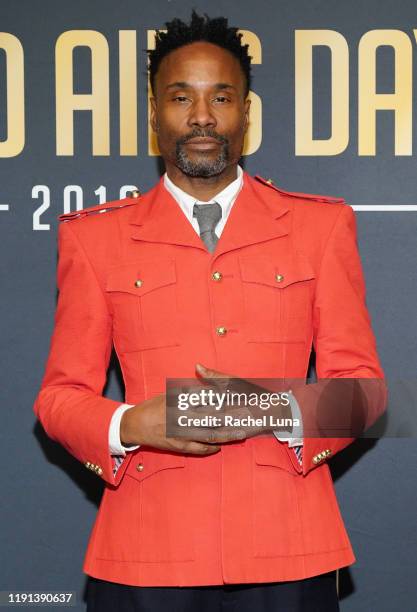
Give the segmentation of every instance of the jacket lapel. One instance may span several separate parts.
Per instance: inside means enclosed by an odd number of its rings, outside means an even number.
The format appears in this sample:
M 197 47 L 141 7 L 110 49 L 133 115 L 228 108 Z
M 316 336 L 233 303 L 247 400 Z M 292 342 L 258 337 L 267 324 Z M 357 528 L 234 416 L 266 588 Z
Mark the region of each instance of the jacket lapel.
M 290 227 L 290 209 L 283 200 L 273 197 L 267 201 L 260 196 L 259 188 L 255 180 L 245 172 L 243 178 L 244 182 L 241 190 L 231 210 L 224 229 L 213 253 L 213 257 L 217 257 L 226 252 L 287 235 Z
M 138 207 L 134 207 L 134 215 L 129 223 L 132 227 L 131 238 L 135 241 L 180 245 L 205 251 L 209 256 L 216 258 L 223 253 L 261 242 L 287 235 L 289 233 L 290 209 L 282 199 L 271 194 L 271 200 L 266 200 L 259 194 L 259 188 L 254 179 L 244 172 L 242 189 L 233 205 L 220 238 L 213 253 L 208 252 L 205 245 L 187 219 L 176 201 L 165 188 L 162 177 L 157 185 L 141 199 Z
M 132 228 L 131 237 L 134 241 L 142 241 L 156 243 L 172 244 L 192 247 L 201 249 L 205 249 L 205 245 L 195 231 L 183 213 L 179 205 L 166 189 L 161 178 L 155 187 L 141 198 L 130 224 Z

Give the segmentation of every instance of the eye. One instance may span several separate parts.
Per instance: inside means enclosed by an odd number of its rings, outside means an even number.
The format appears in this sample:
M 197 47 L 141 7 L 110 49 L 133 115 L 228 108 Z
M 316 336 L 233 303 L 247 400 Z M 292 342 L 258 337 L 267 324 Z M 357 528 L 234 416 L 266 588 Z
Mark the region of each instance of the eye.
M 175 96 L 173 99 L 173 101 L 177 101 L 181 103 L 187 102 L 188 100 L 189 99 L 185 96 Z
M 217 101 L 221 103 L 229 102 L 231 100 L 225 96 L 220 96 L 222 95 L 215 97 L 215 101 Z

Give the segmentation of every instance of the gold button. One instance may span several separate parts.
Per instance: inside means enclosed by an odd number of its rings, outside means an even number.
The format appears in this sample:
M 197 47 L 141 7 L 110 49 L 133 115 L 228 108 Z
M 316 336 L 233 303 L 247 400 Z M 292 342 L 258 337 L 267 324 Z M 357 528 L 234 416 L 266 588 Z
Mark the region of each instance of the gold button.
M 131 197 L 135 198 L 139 198 L 140 196 L 141 195 L 139 190 L 137 189 L 136 189 L 131 192 Z
M 136 467 L 137 471 L 143 471 L 144 467 L 145 466 L 141 463 L 139 463 Z
M 284 280 L 284 276 L 281 274 L 276 274 L 275 278 L 277 282 L 282 282 Z
M 217 271 L 215 271 L 212 275 L 212 279 L 216 281 L 220 281 L 222 279 L 222 275 L 221 272 Z
M 273 184 L 273 180 L 270 178 L 265 181 L 269 184 Z
M 135 287 L 139 288 L 143 285 L 143 281 L 139 279 L 137 279 L 134 284 L 135 286 Z
M 96 470 L 95 470 L 97 474 L 97 475 L 101 476 L 103 472 L 102 468 L 98 466 L 96 466 Z
M 216 328 L 216 331 L 218 335 L 225 335 L 227 333 L 227 329 L 225 327 L 221 326 Z
M 85 464 L 86 469 L 87 468 L 90 468 L 91 467 L 91 463 L 87 461 Z
M 332 453 L 331 449 L 325 449 L 313 457 L 313 463 L 316 464 L 320 463 L 322 461 L 332 454 Z

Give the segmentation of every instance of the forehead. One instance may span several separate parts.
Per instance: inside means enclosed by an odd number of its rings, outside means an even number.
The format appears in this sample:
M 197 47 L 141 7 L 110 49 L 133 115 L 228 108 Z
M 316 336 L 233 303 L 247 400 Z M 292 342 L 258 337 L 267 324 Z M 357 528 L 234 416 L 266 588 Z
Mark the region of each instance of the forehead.
M 244 85 L 244 75 L 238 59 L 229 51 L 214 44 L 201 41 L 184 46 L 169 53 L 161 62 L 157 72 L 157 82 L 164 88 L 172 82 L 186 82 L 193 86 L 209 85 L 221 82 L 228 83 L 238 88 Z

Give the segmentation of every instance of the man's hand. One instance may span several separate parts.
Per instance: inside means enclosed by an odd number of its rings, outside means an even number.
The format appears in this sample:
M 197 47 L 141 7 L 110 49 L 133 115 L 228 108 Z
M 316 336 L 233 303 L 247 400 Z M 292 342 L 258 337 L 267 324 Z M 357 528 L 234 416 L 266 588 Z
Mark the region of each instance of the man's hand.
M 126 446 L 139 444 L 161 449 L 179 452 L 183 452 L 201 455 L 205 455 L 212 454 L 218 451 L 220 447 L 213 444 L 206 444 L 193 440 L 170 438 L 166 438 L 166 394 L 160 394 L 137 405 L 131 408 L 124 413 L 122 417 L 120 429 L 120 435 L 122 444 Z
M 248 417 L 259 421 L 262 417 L 267 416 L 265 424 L 243 425 L 236 425 L 232 427 L 236 432 L 236 439 L 247 438 L 263 434 L 269 434 L 273 431 L 281 431 L 292 434 L 293 428 L 286 425 L 275 425 L 270 423 L 269 417 L 277 419 L 287 419 L 292 420 L 292 413 L 289 401 L 277 405 L 273 404 L 267 408 L 261 409 L 265 396 L 271 400 L 271 392 L 276 398 L 277 393 L 259 385 L 249 380 L 204 367 L 200 364 L 196 364 L 196 370 L 203 381 L 207 381 L 217 392 L 221 394 L 227 391 L 234 397 L 257 398 L 256 404 L 251 403 L 248 405 L 239 403 L 226 404 L 221 415 L 233 417 L 234 422 L 240 420 L 243 424 Z M 220 432 L 224 428 L 215 428 Z M 272 410 L 268 410 L 272 405 Z
M 124 413 L 121 420 L 120 433 L 121 442 L 124 446 L 133 445 L 144 445 L 165 450 L 202 455 L 210 455 L 220 450 L 219 443 L 228 442 L 244 437 L 241 433 L 234 431 L 212 429 L 211 431 L 203 430 L 199 431 L 194 428 L 188 440 L 186 437 L 176 438 L 166 438 L 166 394 L 160 394 L 131 408 Z
M 235 426 L 189 427 L 181 431 L 181 437 L 166 437 L 166 404 L 167 398 L 166 394 L 161 394 L 133 407 L 125 412 L 122 418 L 120 431 L 122 444 L 126 446 L 139 444 L 161 449 L 203 455 L 213 454 L 220 449 L 219 444 L 240 440 L 271 431 L 273 427 L 263 426 L 247 426 L 243 427 Z M 220 393 L 230 390 L 242 393 L 261 392 L 265 390 L 246 381 L 221 372 L 206 368 L 200 364 L 196 364 L 196 370 L 201 380 L 207 382 Z M 253 408 L 232 405 L 227 407 L 223 414 L 227 414 L 240 419 L 253 415 Z M 193 410 L 187 411 L 187 416 L 192 417 L 201 416 L 201 408 L 207 414 L 207 406 L 193 406 Z M 231 378 L 235 384 L 230 388 Z

